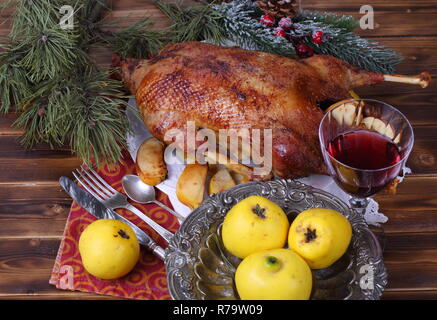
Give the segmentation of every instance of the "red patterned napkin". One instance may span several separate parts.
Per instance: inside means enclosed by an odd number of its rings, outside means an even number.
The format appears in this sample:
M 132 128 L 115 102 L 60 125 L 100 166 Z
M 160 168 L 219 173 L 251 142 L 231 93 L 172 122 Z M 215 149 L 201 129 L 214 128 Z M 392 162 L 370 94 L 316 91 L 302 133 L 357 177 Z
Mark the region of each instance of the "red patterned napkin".
M 121 279 L 113 280 L 102 280 L 95 277 L 86 272 L 82 264 L 78 248 L 78 240 L 85 227 L 97 219 L 77 204 L 73 202 L 66 225 L 49 283 L 60 289 L 81 291 L 127 298 L 154 300 L 171 298 L 168 291 L 164 263 L 145 248 L 141 246 L 141 253 L 139 261 L 133 271 Z M 135 173 L 133 163 L 127 155 L 124 160 L 114 168 L 103 167 L 97 172 L 117 190 L 122 192 L 121 180 L 124 175 Z M 179 223 L 174 216 L 155 204 L 143 205 L 131 202 L 139 209 L 168 230 L 175 232 L 179 227 Z M 134 223 L 154 239 L 161 247 L 166 247 L 165 241 L 145 223 L 131 212 L 123 209 L 116 209 L 117 212 Z M 171 207 L 170 203 L 166 195 L 156 189 L 158 200 Z

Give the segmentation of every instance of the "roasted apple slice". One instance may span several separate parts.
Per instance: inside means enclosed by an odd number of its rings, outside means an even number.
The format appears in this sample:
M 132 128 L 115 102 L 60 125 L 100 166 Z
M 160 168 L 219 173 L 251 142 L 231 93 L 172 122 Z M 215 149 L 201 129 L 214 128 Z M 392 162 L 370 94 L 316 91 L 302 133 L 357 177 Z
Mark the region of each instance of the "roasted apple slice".
M 376 131 L 377 132 L 391 139 L 396 143 L 398 143 L 397 138 L 395 138 L 395 132 L 392 125 L 386 123 L 382 120 L 377 118 L 371 117 L 365 117 L 362 122 L 368 130 Z
M 164 150 L 165 148 L 164 143 L 153 137 L 152 137 L 145 140 L 142 144 L 138 150 L 137 155 L 136 164 L 135 168 L 138 175 L 143 182 L 149 185 L 153 186 L 158 184 L 162 182 L 165 178 L 167 174 L 167 169 L 166 165 L 164 161 Z
M 332 114 L 334 118 L 341 125 L 346 125 L 350 126 L 356 121 L 357 115 L 357 104 L 352 102 L 348 103 L 345 103 L 345 104 L 338 107 L 334 110 L 333 109 Z M 361 116 L 361 114 L 358 115 Z
M 188 164 L 184 169 L 178 180 L 176 188 L 176 194 L 180 202 L 193 209 L 199 206 L 202 202 L 204 198 L 205 191 L 206 179 L 208 171 L 208 164 L 201 165 L 203 164 Z
M 235 186 L 236 184 L 230 173 L 226 168 L 222 168 L 217 171 L 211 178 L 209 185 L 209 194 L 213 194 L 221 192 L 229 189 Z

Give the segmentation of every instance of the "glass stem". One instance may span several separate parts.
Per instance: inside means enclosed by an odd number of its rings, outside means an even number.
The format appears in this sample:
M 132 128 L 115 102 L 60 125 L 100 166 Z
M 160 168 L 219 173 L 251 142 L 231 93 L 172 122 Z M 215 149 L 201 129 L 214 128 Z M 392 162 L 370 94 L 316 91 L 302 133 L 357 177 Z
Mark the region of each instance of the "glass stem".
M 351 206 L 351 207 L 364 217 L 366 210 L 366 208 L 369 202 L 369 198 L 352 198 L 348 200 Z M 387 241 L 385 232 L 383 227 L 381 226 L 376 226 L 372 225 L 370 229 L 376 237 L 378 241 L 379 245 L 379 250 L 380 250 L 384 251 L 385 247 Z
M 354 197 L 348 200 L 352 208 L 356 210 L 356 211 L 364 216 L 366 209 L 367 206 L 369 202 L 369 199 L 367 198 L 354 198 Z

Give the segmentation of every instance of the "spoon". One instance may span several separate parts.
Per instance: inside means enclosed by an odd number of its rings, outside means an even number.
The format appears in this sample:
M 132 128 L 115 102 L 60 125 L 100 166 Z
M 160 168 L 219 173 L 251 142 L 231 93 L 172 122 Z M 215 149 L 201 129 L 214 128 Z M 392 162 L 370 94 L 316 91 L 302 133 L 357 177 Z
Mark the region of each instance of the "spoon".
M 155 188 L 142 182 L 137 175 L 125 175 L 122 179 L 122 185 L 125 192 L 128 197 L 132 200 L 138 203 L 143 204 L 154 203 L 160 206 L 174 215 L 181 223 L 186 218 L 179 214 L 162 203 L 156 200 Z

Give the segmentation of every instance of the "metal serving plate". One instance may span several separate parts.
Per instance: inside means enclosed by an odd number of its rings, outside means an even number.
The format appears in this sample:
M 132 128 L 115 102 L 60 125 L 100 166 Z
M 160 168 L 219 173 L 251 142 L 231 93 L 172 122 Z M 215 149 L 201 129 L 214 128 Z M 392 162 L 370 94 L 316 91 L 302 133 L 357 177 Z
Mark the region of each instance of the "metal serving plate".
M 381 249 L 377 240 L 366 224 L 363 217 L 347 206 L 335 196 L 323 191 L 293 180 L 277 180 L 266 182 L 254 182 L 238 186 L 211 197 L 189 215 L 166 249 L 166 264 L 168 285 L 172 298 L 180 300 L 215 299 L 239 299 L 234 282 L 234 273 L 241 260 L 227 252 L 224 248 L 220 233 L 222 223 L 228 210 L 239 201 L 251 195 L 261 195 L 273 201 L 283 208 L 291 221 L 303 210 L 317 207 L 334 209 L 344 214 L 349 220 L 353 228 L 353 235 L 351 244 L 344 256 L 328 268 L 313 271 L 313 290 L 310 299 L 364 299 L 368 300 L 379 299 L 387 283 L 387 273 L 383 262 Z

